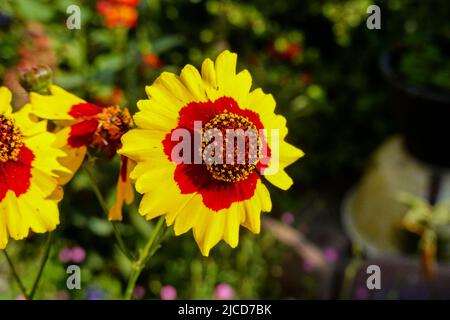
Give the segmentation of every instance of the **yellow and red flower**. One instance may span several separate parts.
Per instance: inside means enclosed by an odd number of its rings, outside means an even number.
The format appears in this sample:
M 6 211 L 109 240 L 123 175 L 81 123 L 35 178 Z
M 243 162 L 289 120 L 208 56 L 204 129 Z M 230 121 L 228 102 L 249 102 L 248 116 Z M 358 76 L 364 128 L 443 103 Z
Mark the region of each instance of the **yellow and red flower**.
M 63 128 L 57 132 L 57 145 L 66 152 L 67 156 L 61 159 L 61 163 L 71 170 L 71 174 L 61 175 L 60 184 L 66 184 L 81 165 L 89 147 L 111 158 L 121 146 L 121 136 L 132 127 L 133 123 L 128 110 L 117 106 L 101 107 L 83 100 L 57 86 L 50 86 L 50 95 L 42 95 L 35 93 L 30 94 L 32 112 L 40 118 L 57 121 Z M 131 169 L 130 163 L 126 157 L 121 157 L 122 161 L 117 190 L 117 200 L 109 215 L 109 220 L 122 220 L 121 210 L 123 202 L 131 203 L 134 197 L 132 187 L 127 174 Z
M 58 158 L 65 155 L 53 145 L 56 139 L 54 134 L 47 132 L 47 121 L 36 121 L 30 114 L 31 107 L 27 105 L 17 112 L 13 113 L 11 106 L 12 93 L 5 87 L 0 87 L 0 249 L 4 249 L 10 237 L 17 240 L 23 239 L 29 235 L 30 230 L 36 233 L 43 233 L 53 231 L 59 223 L 58 203 L 62 196 L 62 190 L 57 181 L 58 173 L 64 173 L 69 171 L 58 162 Z
M 211 249 L 223 238 L 233 249 L 238 244 L 240 224 L 255 233 L 260 233 L 260 213 L 271 211 L 270 195 L 261 178 L 263 176 L 274 185 L 286 191 L 293 182 L 284 169 L 303 155 L 302 151 L 284 141 L 287 134 L 286 119 L 274 113 L 276 103 L 272 96 L 259 89 L 251 91 L 252 79 L 247 69 L 236 74 L 237 55 L 224 50 L 214 62 L 209 59 L 204 61 L 200 73 L 192 65 L 187 65 L 179 76 L 165 71 L 146 91 L 150 99 L 138 101 L 139 112 L 133 117 L 138 129 L 132 129 L 122 137 L 123 147 L 119 152 L 138 163 L 129 177 L 136 180 L 136 190 L 144 194 L 139 209 L 140 214 L 150 219 L 164 214 L 167 225 L 174 225 L 175 234 L 180 235 L 191 229 L 203 255 L 208 256 Z M 172 133 L 183 131 L 195 136 L 199 130 L 202 134 L 211 128 L 223 133 L 229 130 L 259 130 L 259 142 L 256 147 L 259 159 L 255 162 L 249 162 L 250 146 L 245 149 L 245 162 L 232 164 L 179 162 L 174 160 L 173 153 L 179 147 Z M 194 141 L 193 153 L 203 153 L 209 146 L 204 142 L 196 146 Z M 196 123 L 201 123 L 200 128 L 196 128 Z M 265 147 L 268 152 L 261 152 Z

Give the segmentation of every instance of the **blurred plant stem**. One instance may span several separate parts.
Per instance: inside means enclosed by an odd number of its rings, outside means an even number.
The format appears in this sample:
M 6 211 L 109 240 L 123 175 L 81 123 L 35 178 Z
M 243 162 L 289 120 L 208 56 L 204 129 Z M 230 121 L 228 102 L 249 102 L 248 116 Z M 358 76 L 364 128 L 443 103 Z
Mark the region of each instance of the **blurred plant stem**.
M 26 289 L 18 274 L 16 269 L 13 263 L 6 250 L 2 250 L 5 256 L 10 268 L 14 278 L 18 285 L 25 299 L 29 300 L 33 300 L 42 277 L 43 272 L 48 260 L 50 254 L 52 243 L 52 234 L 51 232 L 47 234 L 47 239 L 44 251 L 44 254 L 41 260 L 38 273 L 34 281 L 31 289 L 29 295 Z
M 98 201 L 107 219 L 108 217 L 109 211 L 107 207 L 106 202 L 101 192 L 97 182 L 93 173 L 90 167 L 90 163 L 84 165 L 85 171 L 86 171 L 91 182 L 91 186 Z M 123 239 L 117 227 L 113 221 L 110 221 L 117 244 L 122 253 L 131 261 L 135 260 L 134 254 L 127 248 Z
M 42 258 L 38 273 L 34 282 L 32 288 L 28 297 L 29 300 L 33 300 L 34 297 L 44 270 L 46 264 L 48 260 L 50 254 L 52 243 L 52 233 L 48 233 L 44 254 Z
M 343 283 L 340 291 L 339 298 L 342 299 L 351 299 L 352 287 L 356 276 L 363 262 L 362 257 L 362 249 L 360 245 L 354 243 L 353 248 L 353 254 L 352 258 L 349 263 L 345 269 Z
M 133 292 L 137 281 L 142 271 L 147 264 L 149 260 L 160 247 L 160 243 L 165 230 L 164 217 L 161 217 L 158 221 L 154 230 L 153 231 L 151 236 L 145 246 L 140 252 L 139 259 L 133 263 L 131 273 L 125 293 L 124 298 L 128 300 L 131 300 L 133 296 Z
M 3 252 L 10 268 L 12 273 L 13 277 L 18 285 L 20 290 L 26 299 L 28 299 L 28 295 L 26 290 L 19 276 L 13 263 L 6 250 L 5 248 L 3 251 Z
M 125 293 L 124 298 L 128 300 L 132 299 L 134 289 L 137 281 L 142 271 L 145 267 L 149 260 L 160 247 L 160 243 L 165 230 L 164 217 L 161 217 L 153 231 L 151 236 L 143 249 L 139 253 L 139 257 L 135 258 L 134 254 L 127 248 L 121 235 L 120 232 L 114 222 L 110 221 L 119 248 L 132 264 L 132 268 L 131 272 Z M 91 183 L 91 186 L 99 202 L 102 209 L 107 217 L 109 212 L 104 198 L 101 192 L 93 172 L 91 168 L 92 160 L 87 162 L 84 166 Z

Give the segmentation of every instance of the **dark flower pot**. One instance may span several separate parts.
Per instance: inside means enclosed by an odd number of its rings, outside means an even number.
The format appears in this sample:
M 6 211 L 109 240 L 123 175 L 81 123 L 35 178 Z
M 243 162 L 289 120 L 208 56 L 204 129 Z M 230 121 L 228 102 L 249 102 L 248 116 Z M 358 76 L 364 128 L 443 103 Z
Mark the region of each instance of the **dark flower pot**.
M 398 71 L 398 64 L 402 53 L 405 49 L 399 48 L 387 52 L 382 55 L 380 63 L 382 73 L 390 85 L 391 91 L 391 104 L 393 104 L 394 109 L 400 130 L 404 137 L 406 146 L 410 153 L 418 159 L 429 164 L 437 166 L 450 167 L 450 93 L 433 88 L 420 87 L 410 84 L 402 78 Z

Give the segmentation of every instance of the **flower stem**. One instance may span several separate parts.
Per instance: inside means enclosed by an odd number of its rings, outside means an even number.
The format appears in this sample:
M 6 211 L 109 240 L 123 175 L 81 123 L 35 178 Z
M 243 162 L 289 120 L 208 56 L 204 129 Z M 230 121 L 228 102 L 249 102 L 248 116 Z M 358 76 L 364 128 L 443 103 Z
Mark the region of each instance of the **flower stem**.
M 48 233 L 46 244 L 45 248 L 44 255 L 42 258 L 38 273 L 34 282 L 32 288 L 28 297 L 29 300 L 33 300 L 34 297 L 44 270 L 46 264 L 48 260 L 50 254 L 52 243 L 52 233 Z
M 28 299 L 28 295 L 24 285 L 19 276 L 13 263 L 6 250 L 5 248 L 3 251 L 3 252 L 10 268 L 12 273 L 13 277 L 18 285 L 20 290 L 25 298 Z
M 152 233 L 152 234 L 142 251 L 140 252 L 139 259 L 133 263 L 131 274 L 126 289 L 124 299 L 131 300 L 136 283 L 142 271 L 145 267 L 149 260 L 159 248 L 162 237 L 165 230 L 164 217 L 161 217 Z
M 85 165 L 84 167 L 88 175 L 91 182 L 91 186 L 102 209 L 107 218 L 108 217 L 109 211 L 107 207 L 106 202 L 101 192 L 93 173 L 89 166 Z M 122 253 L 131 261 L 135 260 L 133 253 L 127 248 L 123 239 L 117 227 L 114 222 L 110 221 L 117 244 Z

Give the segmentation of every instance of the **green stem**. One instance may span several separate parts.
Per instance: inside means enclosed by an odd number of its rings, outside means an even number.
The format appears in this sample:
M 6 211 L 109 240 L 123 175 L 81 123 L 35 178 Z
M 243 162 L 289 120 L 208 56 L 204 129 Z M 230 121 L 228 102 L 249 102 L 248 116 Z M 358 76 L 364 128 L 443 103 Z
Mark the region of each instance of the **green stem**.
M 97 183 L 93 173 L 89 166 L 85 165 L 84 167 L 89 177 L 91 182 L 91 186 L 102 209 L 107 218 L 110 214 L 104 198 Z M 110 221 L 117 244 L 122 253 L 131 261 L 135 260 L 134 256 L 126 246 L 124 241 L 117 227 L 114 222 Z
M 19 276 L 13 263 L 6 250 L 5 248 L 3 251 L 3 252 L 5 256 L 12 273 L 13 277 L 18 285 L 23 295 L 26 299 L 28 299 L 28 295 L 24 285 Z
M 28 297 L 29 300 L 33 300 L 33 299 L 35 295 L 41 278 L 50 254 L 52 243 L 52 233 L 48 233 L 46 244 L 45 248 L 44 255 L 42 258 L 38 273 L 34 282 L 32 288 Z
M 131 274 L 126 289 L 124 299 L 131 300 L 136 283 L 142 271 L 145 267 L 149 260 L 159 248 L 160 243 L 162 238 L 162 234 L 163 234 L 165 230 L 164 217 L 161 217 L 152 233 L 152 234 L 142 251 L 140 253 L 139 259 L 133 263 L 132 268 Z
M 351 294 L 352 286 L 360 268 L 362 264 L 362 248 L 359 244 L 354 244 L 353 249 L 353 255 L 349 263 L 345 269 L 344 273 L 344 277 L 341 289 L 340 290 L 339 299 L 343 300 L 351 298 Z

